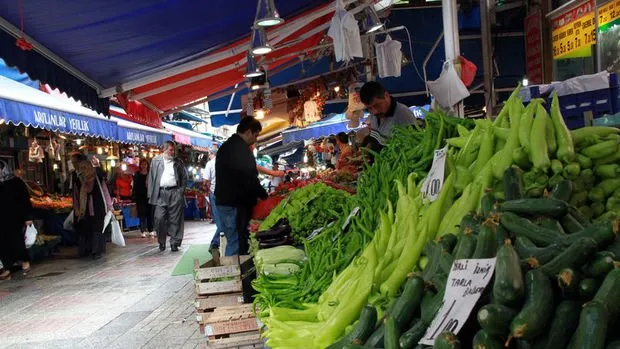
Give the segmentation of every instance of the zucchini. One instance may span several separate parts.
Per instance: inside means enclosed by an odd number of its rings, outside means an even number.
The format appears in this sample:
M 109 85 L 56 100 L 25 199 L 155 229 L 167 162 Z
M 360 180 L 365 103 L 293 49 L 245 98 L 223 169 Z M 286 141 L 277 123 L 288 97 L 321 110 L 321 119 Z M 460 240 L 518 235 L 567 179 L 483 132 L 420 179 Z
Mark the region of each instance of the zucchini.
M 394 318 L 398 326 L 399 331 L 401 331 L 409 325 L 414 317 L 415 311 L 419 307 L 423 297 L 425 285 L 424 280 L 418 276 L 413 276 L 406 281 L 401 295 L 395 300 L 390 312 L 390 313 Z
M 557 278 L 557 283 L 561 291 L 564 298 L 576 298 L 579 294 L 579 286 L 581 279 L 581 275 L 575 270 L 571 268 L 564 268 L 558 273 Z
M 424 254 L 428 257 L 428 262 L 422 273 L 422 275 L 425 281 L 428 281 L 432 275 L 436 273 L 439 268 L 439 262 L 441 251 L 440 249 L 434 241 L 429 241 L 424 245 L 423 250 Z
M 401 349 L 409 349 L 414 348 L 423 337 L 428 327 L 419 318 L 413 326 L 401 335 L 399 339 L 399 344 Z
M 541 269 L 534 269 L 527 272 L 525 276 L 525 281 L 527 293 L 526 297 L 526 301 L 522 309 L 512 321 L 510 326 L 512 338 L 528 340 L 532 340 L 545 331 L 551 317 L 553 308 L 553 289 L 548 277 Z
M 616 268 L 609 272 L 605 278 L 602 284 L 596 293 L 594 300 L 606 305 L 612 315 L 620 315 L 620 269 Z
M 433 347 L 433 349 L 460 349 L 460 342 L 456 336 L 452 332 L 446 331 L 440 334 L 435 340 Z
M 470 212 L 465 215 L 462 219 L 460 225 L 460 231 L 461 233 L 470 232 L 478 232 L 480 223 L 480 219 L 477 215 L 472 212 Z
M 497 224 L 488 218 L 486 221 L 482 223 L 477 241 L 476 248 L 472 256 L 473 259 L 490 258 L 494 257 L 496 253 L 497 245 L 496 238 Z
M 490 217 L 495 210 L 495 206 L 497 203 L 497 201 L 495 197 L 491 191 L 487 191 L 483 196 L 481 200 L 481 212 L 483 217 L 486 218 L 490 218 Z
M 545 344 L 541 349 L 549 349 L 566 348 L 567 345 L 572 335 L 577 328 L 579 322 L 579 318 L 581 310 L 581 305 L 578 301 L 564 300 L 557 307 L 555 311 Z
M 591 222 L 585 215 L 582 211 L 574 206 L 569 206 L 569 210 L 568 214 L 572 215 L 582 226 L 586 227 L 592 224 Z
M 472 347 L 474 349 L 503 349 L 504 347 L 502 341 L 497 339 L 493 337 L 487 332 L 483 328 L 474 335 Z
M 579 294 L 582 299 L 587 301 L 592 300 L 595 296 L 599 288 L 599 282 L 595 279 L 591 278 L 587 278 L 580 281 L 579 286 Z
M 544 264 L 548 262 L 554 258 L 564 250 L 562 246 L 558 244 L 553 244 L 543 248 L 536 247 L 532 241 L 524 237 L 517 237 L 515 240 L 515 248 L 518 254 L 521 259 L 528 259 L 532 258 L 536 260 L 539 264 Z
M 464 233 L 460 235 L 459 240 L 454 250 L 454 260 L 461 259 L 469 259 L 473 254 L 475 250 L 477 241 L 476 236 L 470 233 Z
M 507 230 L 515 234 L 517 238 L 520 237 L 525 237 L 531 240 L 538 246 L 548 246 L 560 240 L 563 235 L 554 230 L 550 230 L 536 225 L 527 219 L 519 217 L 519 216 L 511 212 L 503 212 L 500 216 L 500 222 Z
M 520 265 L 519 256 L 508 239 L 505 244 L 499 248 L 496 257 L 495 278 L 493 286 L 493 297 L 495 302 L 508 306 L 518 305 L 521 301 L 525 293 L 525 289 L 524 285 L 523 276 Z
M 610 220 L 603 220 L 595 223 L 590 226 L 585 228 L 580 232 L 568 235 L 561 240 L 566 244 L 570 244 L 577 240 L 582 238 L 587 237 L 593 238 L 596 242 L 599 248 L 603 248 L 610 244 L 615 240 L 616 236 L 614 228 L 614 222 Z
M 586 304 L 582 309 L 579 320 L 579 324 L 568 346 L 569 349 L 604 349 L 609 316 L 606 306 L 599 302 L 594 301 Z
M 581 223 L 577 221 L 573 215 L 569 213 L 570 214 L 568 214 L 561 218 L 561 224 L 564 230 L 569 234 L 577 233 L 583 230 L 585 228 L 584 227 Z
M 364 344 L 365 346 L 373 348 L 383 348 L 384 344 L 385 329 L 385 325 L 382 321 L 380 325 L 375 331 L 374 331 Z
M 587 264 L 583 267 L 583 271 L 586 276 L 594 278 L 602 278 L 614 268 L 614 257 L 613 253 L 605 251 L 601 251 L 596 253 L 593 259 Z
M 481 328 L 489 334 L 497 337 L 504 338 L 510 333 L 510 326 L 511 322 L 517 314 L 517 312 L 511 308 L 500 304 L 487 304 L 480 309 L 477 314 L 477 319 Z
M 386 349 L 399 349 L 399 343 L 398 341 L 400 337 L 400 332 L 397 324 L 395 319 L 390 315 L 388 315 L 384 322 L 385 324 L 384 347 Z
M 573 190 L 573 185 L 571 181 L 567 180 L 562 180 L 552 188 L 551 192 L 549 196 L 558 200 L 569 202 L 571 198 Z
M 570 245 L 561 253 L 549 262 L 543 265 L 541 269 L 543 272 L 552 277 L 558 274 L 563 268 L 570 267 L 577 267 L 587 261 L 590 256 L 596 252 L 596 241 L 591 238 L 581 238 Z
M 616 237 L 614 241 L 608 246 L 607 245 L 606 250 L 614 254 L 614 258 L 618 260 L 620 260 L 620 238 Z
M 555 217 L 560 217 L 565 215 L 568 211 L 568 205 L 566 202 L 552 198 L 529 198 L 525 199 L 506 201 L 499 205 L 500 211 L 532 215 L 543 215 Z
M 605 349 L 620 349 L 620 340 L 615 340 L 613 341 L 608 343 Z
M 444 294 L 441 292 L 434 294 L 431 292 L 425 292 L 424 296 L 421 303 L 421 318 L 424 324 L 428 326 L 430 325 L 439 309 L 440 309 L 443 302 L 443 298 Z
M 440 253 L 439 268 L 440 272 L 442 272 L 447 276 L 452 268 L 453 260 L 454 262 L 454 257 L 450 254 L 447 252 L 443 251 Z
M 371 304 L 367 304 L 362 310 L 360 316 L 359 321 L 352 331 L 345 335 L 346 336 L 336 343 L 340 343 L 340 346 L 347 344 L 355 344 L 360 345 L 364 343 L 368 338 L 372 334 L 376 324 L 377 318 L 377 312 L 375 307 Z
M 552 230 L 556 230 L 558 233 L 565 234 L 564 230 L 557 220 L 553 218 L 549 217 L 542 216 L 537 219 L 537 224 L 542 227 Z
M 504 172 L 503 179 L 503 184 L 505 200 L 515 200 L 523 198 L 524 193 L 523 189 L 522 170 L 516 166 L 512 166 Z
M 441 250 L 448 253 L 452 253 L 453 250 L 457 243 L 458 239 L 456 235 L 452 234 L 447 234 L 440 237 L 437 242 Z

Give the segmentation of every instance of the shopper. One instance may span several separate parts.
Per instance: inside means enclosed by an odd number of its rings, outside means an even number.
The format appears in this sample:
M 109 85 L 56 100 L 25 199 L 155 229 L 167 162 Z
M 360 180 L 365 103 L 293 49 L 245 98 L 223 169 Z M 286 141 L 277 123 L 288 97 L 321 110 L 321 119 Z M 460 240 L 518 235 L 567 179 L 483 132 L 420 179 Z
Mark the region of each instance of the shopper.
M 73 195 L 73 209 L 75 230 L 78 236 L 78 253 L 80 257 L 85 257 L 89 256 L 93 259 L 99 259 L 105 251 L 105 247 L 106 240 L 103 232 L 106 213 L 113 210 L 112 200 L 104 183 L 103 172 L 96 169 L 86 157 L 86 156 L 80 153 L 73 153 L 71 157 L 71 161 L 75 170 L 72 175 Z
M 336 135 L 336 140 L 339 151 L 338 159 L 336 165 L 336 170 L 342 170 L 347 168 L 352 167 L 351 158 L 353 157 L 354 153 L 349 143 L 349 138 L 347 134 L 343 132 L 341 132 Z
M 5 280 L 10 279 L 12 266 L 17 262 L 21 262 L 22 270 L 25 276 L 30 270 L 29 256 L 25 244 L 24 236 L 25 230 L 28 226 L 33 224 L 32 219 L 33 211 L 28 190 L 26 185 L 21 178 L 21 170 L 16 170 L 15 173 L 11 173 L 10 168 L 6 165 L 0 184 L 0 197 L 4 199 L 0 201 L 0 222 L 2 222 L 2 227 L 0 230 L 0 259 L 4 268 L 0 273 L 0 280 Z
M 160 252 L 166 250 L 166 236 L 170 235 L 170 241 L 171 251 L 176 252 L 181 245 L 184 232 L 184 209 L 186 205 L 184 193 L 188 177 L 184 164 L 176 155 L 175 145 L 171 140 L 164 142 L 162 154 L 155 157 L 152 161 L 147 184 L 149 203 L 154 206 L 155 229 L 157 232 Z
M 397 125 L 403 126 L 412 125 L 416 122 L 415 116 L 409 108 L 403 104 L 399 102 L 385 90 L 383 86 L 377 82 L 371 81 L 364 84 L 360 91 L 360 99 L 370 113 L 370 128 L 371 126 L 370 136 L 376 140 L 384 147 L 391 137 L 392 128 Z
M 216 182 L 216 165 L 217 149 L 213 148 L 209 154 L 209 160 L 205 167 L 205 180 L 207 183 L 209 194 L 209 205 L 211 210 L 211 214 L 216 227 L 215 235 L 213 237 L 210 244 L 210 249 L 219 249 L 220 243 L 220 234 L 222 231 L 222 226 L 220 217 L 218 215 L 218 210 L 216 204 L 215 196 Z
M 143 238 L 146 238 L 150 234 L 151 237 L 155 237 L 155 233 L 153 230 L 153 211 L 152 207 L 149 203 L 147 195 L 147 180 L 149 172 L 149 162 L 145 157 L 139 160 L 139 171 L 134 174 L 133 179 L 133 198 L 136 204 L 139 220 L 140 218 L 140 230 Z
M 116 169 L 119 171 L 115 180 L 116 192 L 116 197 L 119 201 L 122 200 L 127 201 L 132 199 L 132 183 L 133 179 L 131 175 L 127 171 L 123 171 L 120 167 Z
M 236 131 L 220 148 L 216 157 L 216 178 L 215 197 L 218 215 L 221 220 L 221 227 L 227 239 L 227 244 L 225 255 L 247 254 L 249 247 L 248 240 L 249 236 L 248 227 L 252 209 L 258 198 L 267 198 L 267 192 L 260 184 L 255 159 L 250 148 L 256 141 L 262 127 L 259 121 L 252 117 L 247 116 L 241 119 Z

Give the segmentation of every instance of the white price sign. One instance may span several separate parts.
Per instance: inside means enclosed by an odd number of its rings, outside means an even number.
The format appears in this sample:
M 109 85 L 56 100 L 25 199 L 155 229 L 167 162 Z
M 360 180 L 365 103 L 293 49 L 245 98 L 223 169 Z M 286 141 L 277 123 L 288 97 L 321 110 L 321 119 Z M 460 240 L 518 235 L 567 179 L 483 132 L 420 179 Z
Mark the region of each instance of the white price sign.
M 419 344 L 429 345 L 433 345 L 436 338 L 444 331 L 449 331 L 456 335 L 464 325 L 479 298 L 492 277 L 495 267 L 495 258 L 489 259 L 462 259 L 454 261 L 447 280 L 446 290 L 441 307 Z
M 441 149 L 435 150 L 434 155 L 432 166 L 422 186 L 421 191 L 425 198 L 429 198 L 431 202 L 436 200 L 440 193 L 444 181 L 445 165 L 448 148 L 447 146 Z

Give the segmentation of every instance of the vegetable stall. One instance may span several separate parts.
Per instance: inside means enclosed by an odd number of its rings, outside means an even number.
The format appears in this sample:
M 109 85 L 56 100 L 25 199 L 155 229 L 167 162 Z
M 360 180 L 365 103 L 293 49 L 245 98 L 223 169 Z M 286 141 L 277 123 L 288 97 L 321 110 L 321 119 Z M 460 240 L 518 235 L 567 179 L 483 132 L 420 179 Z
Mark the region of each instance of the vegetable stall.
M 257 292 L 253 307 L 264 325 L 263 335 L 268 348 L 615 348 L 620 347 L 619 316 L 620 241 L 617 237 L 620 212 L 620 182 L 616 179 L 620 162 L 620 129 L 605 127 L 590 127 L 569 131 L 562 117 L 556 95 L 549 101 L 538 99 L 524 105 L 516 88 L 495 120 L 461 120 L 435 111 L 426 114 L 426 128 L 396 129 L 390 143 L 360 175 L 355 196 L 316 183 L 294 191 L 277 205 L 253 238 L 253 250 L 259 273 L 252 285 Z

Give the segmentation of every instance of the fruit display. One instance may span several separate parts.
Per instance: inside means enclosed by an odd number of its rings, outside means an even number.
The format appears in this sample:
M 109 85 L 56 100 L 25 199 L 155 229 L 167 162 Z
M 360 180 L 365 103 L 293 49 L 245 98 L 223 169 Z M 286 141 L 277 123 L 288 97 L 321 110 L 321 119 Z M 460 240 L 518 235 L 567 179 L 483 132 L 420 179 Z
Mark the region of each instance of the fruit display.
M 34 208 L 49 210 L 59 211 L 68 210 L 72 209 L 73 201 L 71 197 L 51 196 L 46 195 L 41 197 L 37 197 L 31 196 L 31 202 Z

